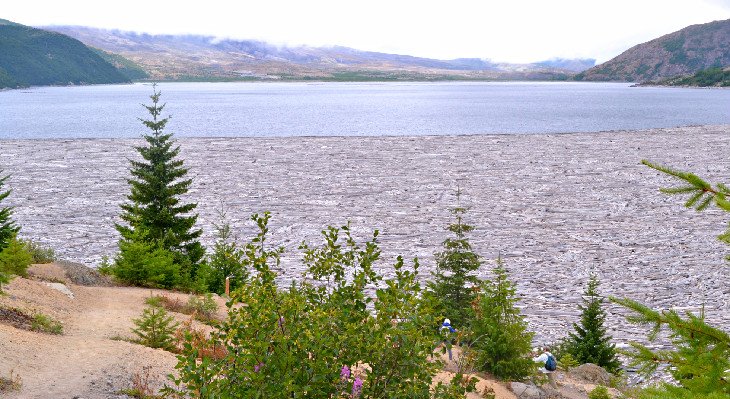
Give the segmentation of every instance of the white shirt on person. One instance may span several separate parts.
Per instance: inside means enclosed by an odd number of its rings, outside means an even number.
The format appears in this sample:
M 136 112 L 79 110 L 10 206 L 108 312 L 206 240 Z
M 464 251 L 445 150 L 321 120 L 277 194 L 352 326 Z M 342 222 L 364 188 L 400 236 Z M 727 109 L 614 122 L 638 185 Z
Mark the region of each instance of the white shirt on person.
M 546 370 L 545 365 L 548 359 L 548 356 L 554 356 L 549 352 L 543 352 L 542 354 L 537 357 L 533 358 L 533 361 L 537 363 L 541 363 L 543 366 L 540 371 L 544 373 L 551 373 L 554 371 Z

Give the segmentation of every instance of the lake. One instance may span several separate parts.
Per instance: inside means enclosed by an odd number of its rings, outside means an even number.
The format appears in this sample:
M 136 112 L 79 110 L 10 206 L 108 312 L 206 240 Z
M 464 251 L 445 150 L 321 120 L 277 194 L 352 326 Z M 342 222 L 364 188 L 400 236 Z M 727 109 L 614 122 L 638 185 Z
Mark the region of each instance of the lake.
M 161 83 L 162 101 L 168 104 L 163 115 L 172 114 L 169 130 L 180 137 L 281 137 L 304 136 L 396 136 L 582 132 L 588 132 L 715 124 L 730 124 L 730 90 L 643 87 L 637 88 L 615 83 L 475 82 L 445 82 L 441 83 Z M 146 132 L 137 119 L 149 116 L 140 104 L 148 103 L 152 88 L 147 84 L 67 87 L 41 87 L 0 92 L 0 139 L 81 138 L 133 138 Z

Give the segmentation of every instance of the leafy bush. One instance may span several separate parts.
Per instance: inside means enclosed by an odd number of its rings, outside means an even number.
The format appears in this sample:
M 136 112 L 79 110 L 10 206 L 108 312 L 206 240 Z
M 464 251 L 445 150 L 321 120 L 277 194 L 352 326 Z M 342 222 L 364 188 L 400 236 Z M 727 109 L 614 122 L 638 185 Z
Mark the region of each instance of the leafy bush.
M 588 395 L 588 399 L 612 399 L 606 387 L 601 385 L 597 385 Z
M 59 322 L 43 314 L 34 314 L 31 324 L 31 330 L 45 333 L 59 335 L 63 334 L 63 325 Z
M 218 311 L 218 306 L 210 293 L 203 296 L 191 296 L 188 301 L 187 306 L 191 313 L 195 313 L 204 319 L 213 319 Z
M 30 253 L 32 257 L 32 263 L 37 264 L 45 264 L 50 263 L 55 261 L 56 259 L 55 251 L 51 248 L 45 247 L 38 243 L 31 240 L 21 240 L 21 242 L 24 246 L 26 252 Z
M 201 321 L 206 322 L 214 320 L 218 310 L 218 306 L 211 293 L 204 296 L 190 296 L 187 302 L 164 294 L 149 297 L 144 300 L 147 305 L 161 307 L 168 311 L 180 313 L 194 316 Z
M 306 274 L 304 281 L 295 282 L 285 289 L 277 287 L 272 269 L 279 266 L 282 248 L 268 249 L 265 245 L 269 214 L 252 216 L 261 231 L 244 249 L 243 263 L 253 276 L 248 283 L 234 292 L 228 304 L 228 316 L 211 335 L 211 343 L 226 349 L 222 360 L 204 356 L 187 340 L 177 366 L 179 377 L 172 377 L 177 391 L 171 387 L 166 392 L 201 398 L 230 397 L 296 397 L 316 393 L 316 397 L 419 398 L 430 399 L 432 378 L 440 363 L 429 361 L 438 338 L 437 327 L 440 321 L 434 316 L 433 304 L 423 300 L 417 277 L 417 261 L 407 270 L 401 257 L 394 266 L 394 278 L 385 280 L 373 270 L 380 253 L 376 242 L 377 234 L 361 248 L 350 235 L 349 226 L 324 230 L 322 247 L 312 248 L 303 243 Z M 462 398 L 465 387 L 455 393 L 445 392 L 443 398 Z M 370 287 L 376 287 L 376 301 L 365 293 Z
M 154 244 L 142 241 L 123 241 L 119 244 L 121 250 L 111 271 L 115 277 L 125 283 L 133 285 L 166 288 L 172 288 L 177 286 L 181 279 L 179 266 L 174 260 L 174 254 Z
M 173 337 L 177 325 L 174 321 L 173 317 L 168 315 L 166 311 L 160 307 L 152 306 L 144 309 L 143 313 L 139 319 L 133 319 L 133 323 L 138 327 L 131 330 L 138 338 L 136 342 L 152 348 L 160 348 L 168 350 L 173 350 Z
M 15 275 L 27 277 L 27 271 L 28 267 L 33 261 L 31 254 L 26 251 L 22 242 L 15 237 L 13 237 L 8 244 L 8 245 L 0 254 L 0 273 L 7 275 Z
M 568 371 L 573 368 L 581 364 L 569 353 L 565 354 L 559 358 L 558 365 L 561 369 Z

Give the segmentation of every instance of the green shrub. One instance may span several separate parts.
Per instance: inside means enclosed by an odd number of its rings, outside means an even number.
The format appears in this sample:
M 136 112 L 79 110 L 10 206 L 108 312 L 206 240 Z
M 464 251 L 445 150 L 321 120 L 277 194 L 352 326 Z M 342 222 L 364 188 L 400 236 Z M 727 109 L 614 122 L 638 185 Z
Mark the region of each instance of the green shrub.
M 596 275 L 591 274 L 583 298 L 583 303 L 578 306 L 581 311 L 580 323 L 573 323 L 574 332 L 569 333 L 568 339 L 564 341 L 566 351 L 571 354 L 579 364 L 592 363 L 602 367 L 611 373 L 615 373 L 621 366 L 616 353 L 615 345 L 611 343 L 612 338 L 608 333 L 604 324 L 606 317 L 606 312 L 603 308 L 603 300 L 598 291 L 599 281 Z
M 116 263 L 111 270 L 113 275 L 121 281 L 131 285 L 170 288 L 176 287 L 181 279 L 179 266 L 174 260 L 174 254 L 154 244 L 141 241 L 123 241 L 119 244 L 121 250 L 116 259 Z
M 34 331 L 52 334 L 59 335 L 63 334 L 63 325 L 59 322 L 43 314 L 37 314 L 33 316 L 31 324 L 31 330 Z
M 187 306 L 190 310 L 190 313 L 196 313 L 200 316 L 206 319 L 211 319 L 215 316 L 218 309 L 218 305 L 210 293 L 203 296 L 191 296 L 188 301 Z
M 225 283 L 226 277 L 229 277 L 230 290 L 232 291 L 245 284 L 248 278 L 248 274 L 246 269 L 243 265 L 244 251 L 231 239 L 230 225 L 226 219 L 225 213 L 220 212 L 220 216 L 222 220 L 220 224 L 215 225 L 217 237 L 212 254 L 209 255 L 207 261 L 208 272 L 207 281 L 207 290 L 221 295 L 225 294 Z
M 563 370 L 567 371 L 579 365 L 579 363 L 570 353 L 566 353 L 561 357 L 559 358 L 558 365 Z
M 25 250 L 25 247 L 22 242 L 15 237 L 13 237 L 6 248 L 0 253 L 0 273 L 8 275 L 16 275 L 24 277 L 27 277 L 27 272 L 28 266 L 33 262 L 32 255 Z
M 109 258 L 107 255 L 103 255 L 105 256 L 102 256 L 101 262 L 97 268 L 97 271 L 101 274 L 107 276 L 113 276 L 114 264 L 110 262 Z
M 26 252 L 30 253 L 32 257 L 32 263 L 37 264 L 45 264 L 54 262 L 56 259 L 55 251 L 51 248 L 45 247 L 38 243 L 31 240 L 21 240 L 21 242 L 24 246 Z
M 510 281 L 501 259 L 497 259 L 497 265 L 493 270 L 494 279 L 483 283 L 481 292 L 477 300 L 476 317 L 472 325 L 474 338 L 473 347 L 478 353 L 477 366 L 483 371 L 490 372 L 498 378 L 506 380 L 521 380 L 535 373 L 536 367 L 530 356 L 532 338 L 534 334 L 527 330 L 527 324 L 516 305 L 518 300 L 515 285 Z
M 160 307 L 152 306 L 144 309 L 143 313 L 139 319 L 133 319 L 133 323 L 138 327 L 131 330 L 138 338 L 136 342 L 152 348 L 160 348 L 170 350 L 173 348 L 173 338 L 177 325 L 174 321 L 173 317 L 168 315 L 166 311 Z
M 588 399 L 611 399 L 611 395 L 609 394 L 608 390 L 605 386 L 599 385 L 598 384 L 588 395 Z
M 188 333 L 177 367 L 180 375 L 171 377 L 175 385 L 166 389 L 166 393 L 199 398 L 283 398 L 298 397 L 341 398 L 347 397 L 432 399 L 432 377 L 440 367 L 439 362 L 431 361 L 440 323 L 433 309 L 434 303 L 423 300 L 416 260 L 412 269 L 406 268 L 401 257 L 392 268 L 392 279 L 384 279 L 375 270 L 380 254 L 376 241 L 377 234 L 362 247 L 350 235 L 349 226 L 325 229 L 324 244 L 315 248 L 302 244 L 306 275 L 286 288 L 277 287 L 275 270 L 279 268 L 282 249 L 265 247 L 268 214 L 252 216 L 261 231 L 244 249 L 243 264 L 252 271 L 250 281 L 231 294 L 227 319 L 218 324 L 211 335 L 210 346 L 225 348 L 220 359 L 200 355 Z M 440 398 L 463 398 L 466 387 L 454 387 L 456 392 L 440 387 Z M 366 293 L 376 286 L 375 299 Z

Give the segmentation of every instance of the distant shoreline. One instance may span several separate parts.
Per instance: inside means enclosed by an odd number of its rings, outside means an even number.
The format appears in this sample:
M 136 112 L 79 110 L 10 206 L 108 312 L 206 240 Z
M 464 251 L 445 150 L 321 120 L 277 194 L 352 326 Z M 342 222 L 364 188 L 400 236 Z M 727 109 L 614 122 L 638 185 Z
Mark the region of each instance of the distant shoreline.
M 618 129 L 598 131 L 555 132 L 543 133 L 528 132 L 520 133 L 484 133 L 462 134 L 435 134 L 413 135 L 318 135 L 264 136 L 187 136 L 175 137 L 176 141 L 203 141 L 208 140 L 215 141 L 238 140 L 259 140 L 264 141 L 281 139 L 282 140 L 319 140 L 340 139 L 344 140 L 351 139 L 386 139 L 409 140 L 447 138 L 461 138 L 538 136 L 542 137 L 584 135 L 603 135 L 633 133 L 638 134 L 644 133 L 649 134 L 660 132 L 698 128 L 730 130 L 730 124 L 716 124 L 698 125 L 689 125 L 640 129 Z M 127 137 L 89 137 L 55 138 L 48 137 L 42 138 L 0 138 L 0 142 L 26 142 L 30 141 L 49 142 L 96 141 L 123 141 L 136 142 L 141 140 L 141 134 L 139 138 Z

